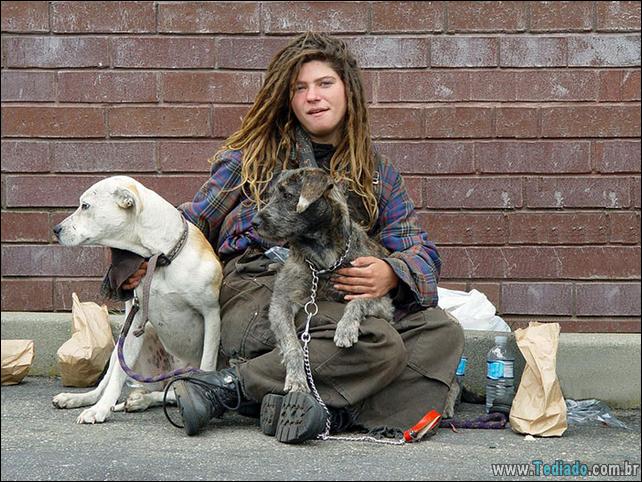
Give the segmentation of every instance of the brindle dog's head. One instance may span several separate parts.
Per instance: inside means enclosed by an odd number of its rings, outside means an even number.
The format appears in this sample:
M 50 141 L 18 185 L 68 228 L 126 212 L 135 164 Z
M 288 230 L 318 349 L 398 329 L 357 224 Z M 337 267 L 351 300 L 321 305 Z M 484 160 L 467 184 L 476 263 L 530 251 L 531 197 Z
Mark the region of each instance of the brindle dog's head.
M 319 168 L 300 168 L 292 170 L 283 171 L 272 188 L 268 202 L 254 217 L 252 223 L 259 235 L 274 242 L 282 244 L 286 242 L 310 237 L 314 232 L 327 226 L 341 222 L 341 217 L 348 217 L 348 210 L 345 199 L 340 188 L 325 171 Z

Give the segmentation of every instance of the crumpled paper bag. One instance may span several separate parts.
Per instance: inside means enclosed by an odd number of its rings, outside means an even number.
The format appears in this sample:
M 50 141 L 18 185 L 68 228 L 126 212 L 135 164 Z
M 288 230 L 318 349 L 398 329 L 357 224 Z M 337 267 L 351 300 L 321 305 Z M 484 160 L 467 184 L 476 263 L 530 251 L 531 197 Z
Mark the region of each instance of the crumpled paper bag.
M 509 418 L 511 427 L 515 432 L 543 437 L 560 436 L 567 430 L 567 411 L 565 402 L 556 373 L 556 358 L 559 339 L 560 327 L 559 323 L 546 323 L 530 322 L 528 328 L 515 330 L 515 337 L 517 344 L 525 359 L 526 364 L 517 393 L 514 398 Z
M 86 387 L 95 385 L 109 360 L 115 345 L 112 334 L 107 309 L 105 305 L 100 306 L 92 302 L 80 302 L 77 295 L 73 292 L 72 297 L 73 302 L 72 311 L 72 337 L 57 350 L 57 359 L 63 386 Z
M 34 356 L 34 340 L 1 340 L 1 385 L 12 385 L 20 383 L 27 374 L 32 364 Z

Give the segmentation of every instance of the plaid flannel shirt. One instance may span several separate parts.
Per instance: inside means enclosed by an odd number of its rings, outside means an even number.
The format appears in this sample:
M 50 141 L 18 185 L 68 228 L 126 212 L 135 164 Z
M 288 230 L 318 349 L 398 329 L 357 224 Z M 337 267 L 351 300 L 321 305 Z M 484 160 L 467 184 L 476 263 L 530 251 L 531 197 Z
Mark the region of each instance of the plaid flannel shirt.
M 441 265 L 441 261 L 435 245 L 429 241 L 426 232 L 419 227 L 413 204 L 407 193 L 403 180 L 398 171 L 387 161 L 380 159 L 377 169 L 379 173 L 378 200 L 379 214 L 377 222 L 371 232 L 391 254 L 385 259 L 402 282 L 393 297 L 396 308 L 406 313 L 437 305 L 437 286 Z M 185 218 L 200 228 L 223 260 L 242 254 L 249 246 L 257 246 L 266 249 L 273 245 L 259 236 L 250 223 L 255 213 L 255 207 L 240 190 L 242 151 L 225 151 L 212 167 L 210 179 L 205 182 L 192 201 L 178 206 Z

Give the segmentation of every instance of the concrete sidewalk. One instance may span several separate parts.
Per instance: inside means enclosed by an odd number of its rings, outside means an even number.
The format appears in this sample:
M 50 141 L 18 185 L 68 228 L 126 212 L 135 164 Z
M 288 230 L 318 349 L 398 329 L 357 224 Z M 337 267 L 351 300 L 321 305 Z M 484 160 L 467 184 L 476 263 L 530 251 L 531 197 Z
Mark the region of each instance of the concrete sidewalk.
M 562 437 L 528 439 L 508 428 L 497 430 L 479 430 L 440 428 L 433 437 L 418 443 L 397 446 L 354 441 L 312 440 L 300 445 L 287 445 L 263 434 L 254 420 L 230 412 L 221 420 L 213 420 L 203 433 L 191 438 L 168 423 L 160 407 L 137 413 L 114 413 L 104 424 L 82 425 L 74 423 L 82 409 L 61 410 L 52 407 L 51 398 L 61 391 L 86 391 L 61 387 L 60 380 L 44 377 L 27 377 L 20 385 L 2 387 L 1 442 L 2 480 L 387 480 L 546 480 L 552 476 L 536 475 L 535 470 L 583 464 L 592 469 L 595 464 L 613 464 L 597 466 L 605 475 L 585 477 L 552 477 L 556 480 L 640 480 L 640 410 L 614 410 L 613 414 L 632 430 L 627 430 L 595 425 L 570 426 Z M 483 405 L 462 404 L 457 417 L 474 418 L 483 413 Z M 496 470 L 516 470 L 518 465 L 500 466 L 494 464 L 517 464 L 530 475 L 498 474 Z
M 641 388 L 641 334 L 579 334 L 561 333 L 557 361 L 557 373 L 565 398 L 578 400 L 592 398 L 604 401 L 611 407 L 626 408 L 639 408 Z M 2 339 L 32 339 L 35 343 L 35 359 L 29 376 L 54 376 L 58 374 L 56 351 L 71 335 L 71 313 L 1 312 Z M 465 353 L 469 360 L 465 380 L 465 385 L 478 394 L 484 393 L 485 385 L 486 354 L 494 342 L 494 332 L 466 331 L 466 342 Z M 508 341 L 516 357 L 516 388 L 519 383 L 524 366 L 524 361 L 512 335 Z M 120 315 L 111 315 L 112 330 L 117 337 L 124 317 Z

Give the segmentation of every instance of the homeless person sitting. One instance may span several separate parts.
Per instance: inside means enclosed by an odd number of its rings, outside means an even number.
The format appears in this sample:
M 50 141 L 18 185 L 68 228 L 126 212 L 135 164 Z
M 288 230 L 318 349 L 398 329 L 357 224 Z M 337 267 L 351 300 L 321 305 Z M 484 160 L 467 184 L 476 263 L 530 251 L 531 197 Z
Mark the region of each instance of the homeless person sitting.
M 439 254 L 418 223 L 414 207 L 399 172 L 376 152 L 370 136 L 367 106 L 360 73 L 355 60 L 343 41 L 325 34 L 302 34 L 277 54 L 268 67 L 264 82 L 242 124 L 213 158 L 210 177 L 191 201 L 179 207 L 185 218 L 203 231 L 224 263 L 224 279 L 220 295 L 221 311 L 221 351 L 230 366 L 214 372 L 201 372 L 173 380 L 178 405 L 186 432 L 191 436 L 205 429 L 212 418 L 219 417 L 228 409 L 258 407 L 268 394 L 276 394 L 279 406 L 263 407 L 263 417 L 277 417 L 273 420 L 261 420 L 262 428 L 277 423 L 280 442 L 295 443 L 314 438 L 325 429 L 326 412 L 310 393 L 298 392 L 297 403 L 288 404 L 284 389 L 285 369 L 267 318 L 275 275 L 265 251 L 273 245 L 258 235 L 251 221 L 281 169 L 318 166 L 348 185 L 347 197 L 351 216 L 391 253 L 383 259 L 368 257 L 354 259 L 350 266 L 335 271 L 335 288 L 345 293 L 345 300 L 391 294 L 395 309 L 394 323 L 368 316 L 361 324 L 358 342 L 349 348 L 338 348 L 333 341 L 334 330 L 346 303 L 319 300 L 319 313 L 311 320 L 309 348 L 311 370 L 317 390 L 329 409 L 330 431 L 336 433 L 353 427 L 404 430 L 417 422 L 431 409 L 442 411 L 464 346 L 463 330 L 451 316 L 437 306 L 437 286 L 441 264 Z M 136 287 L 147 269 L 145 263 L 123 284 L 123 290 Z M 307 319 L 302 309 L 295 320 L 299 332 Z

